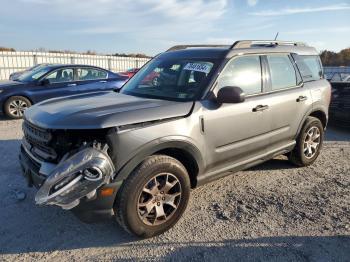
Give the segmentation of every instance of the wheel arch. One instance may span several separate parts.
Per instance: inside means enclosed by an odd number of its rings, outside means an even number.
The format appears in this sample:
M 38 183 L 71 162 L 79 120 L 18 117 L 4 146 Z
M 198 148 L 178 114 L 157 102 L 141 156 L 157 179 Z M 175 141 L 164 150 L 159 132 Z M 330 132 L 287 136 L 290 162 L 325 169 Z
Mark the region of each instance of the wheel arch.
M 298 136 L 301 130 L 304 125 L 307 118 L 308 117 L 310 116 L 318 118 L 321 122 L 323 126 L 324 129 L 326 129 L 328 121 L 328 117 L 327 114 L 323 108 L 319 107 L 315 108 L 314 108 L 311 110 L 306 114 L 305 115 L 299 126 L 298 131 L 295 137 L 299 137 Z
M 313 112 L 308 115 L 314 117 L 315 117 L 319 119 L 320 120 L 322 124 L 324 129 L 326 128 L 327 124 L 327 116 L 325 112 L 321 110 L 314 110 Z
M 118 169 L 115 181 L 125 180 L 135 168 L 139 165 L 148 157 L 153 155 L 162 154 L 172 157 L 176 159 L 182 163 L 185 167 L 189 175 L 191 183 L 191 187 L 194 188 L 197 186 L 197 177 L 199 173 L 203 170 L 204 165 L 202 156 L 199 149 L 191 143 L 187 141 L 167 141 L 165 142 L 156 144 L 152 143 L 145 148 L 140 151 L 124 165 Z

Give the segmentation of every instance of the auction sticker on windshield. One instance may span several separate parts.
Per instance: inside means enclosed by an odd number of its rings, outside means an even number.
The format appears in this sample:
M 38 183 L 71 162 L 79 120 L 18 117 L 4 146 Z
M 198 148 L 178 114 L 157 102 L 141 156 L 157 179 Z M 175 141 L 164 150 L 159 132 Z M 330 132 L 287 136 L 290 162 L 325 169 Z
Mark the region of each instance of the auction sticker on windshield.
M 184 70 L 187 70 L 201 72 L 208 74 L 210 71 L 212 67 L 212 65 L 207 63 L 188 63 L 184 68 Z

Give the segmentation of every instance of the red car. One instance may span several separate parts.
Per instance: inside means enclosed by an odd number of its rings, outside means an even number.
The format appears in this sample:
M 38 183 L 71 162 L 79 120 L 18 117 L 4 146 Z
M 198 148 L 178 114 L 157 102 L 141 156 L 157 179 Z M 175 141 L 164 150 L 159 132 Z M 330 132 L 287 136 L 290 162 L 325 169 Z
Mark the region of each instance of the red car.
M 130 78 L 140 70 L 140 68 L 131 68 L 124 72 L 120 72 L 119 74 L 127 76 Z
M 143 83 L 144 84 L 150 84 L 154 86 L 156 86 L 158 85 L 158 81 L 159 73 L 157 72 L 152 71 L 149 75 L 144 78 Z M 136 74 L 140 69 L 141 68 L 132 68 L 124 72 L 120 72 L 119 74 L 127 76 L 130 78 Z

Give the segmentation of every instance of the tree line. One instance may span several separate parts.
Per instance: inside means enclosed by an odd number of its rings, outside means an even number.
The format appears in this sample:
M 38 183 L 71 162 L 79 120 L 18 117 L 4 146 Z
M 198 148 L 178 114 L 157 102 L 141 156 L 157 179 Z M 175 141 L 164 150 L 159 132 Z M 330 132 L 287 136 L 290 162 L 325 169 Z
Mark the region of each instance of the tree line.
M 347 48 L 340 51 L 341 52 L 336 52 L 325 50 L 320 53 L 321 60 L 324 66 L 350 66 L 350 48 Z M 129 57 L 146 58 L 151 58 L 148 55 L 139 53 L 136 54 L 116 53 L 112 55 L 115 56 Z M 56 53 L 76 53 L 78 52 L 67 50 L 62 51 L 56 50 L 47 50 L 43 48 L 40 48 L 33 51 L 47 52 Z M 0 47 L 0 51 L 16 51 L 14 48 Z M 83 52 L 80 54 L 96 55 L 98 54 L 94 51 L 89 50 L 85 52 Z
M 350 66 L 350 48 L 347 48 L 340 51 L 341 52 L 336 52 L 325 50 L 320 53 L 321 60 L 324 66 Z

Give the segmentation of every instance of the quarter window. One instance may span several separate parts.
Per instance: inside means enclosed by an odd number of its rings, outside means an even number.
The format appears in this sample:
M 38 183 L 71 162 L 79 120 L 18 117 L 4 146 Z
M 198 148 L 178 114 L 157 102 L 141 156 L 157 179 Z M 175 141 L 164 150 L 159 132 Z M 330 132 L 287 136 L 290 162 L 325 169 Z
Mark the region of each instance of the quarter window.
M 220 75 L 218 81 L 218 85 L 219 89 L 226 86 L 236 86 L 241 88 L 247 95 L 261 93 L 262 89 L 261 64 L 260 56 L 243 56 L 235 58 L 228 63 L 224 70 Z
M 297 85 L 297 81 L 296 72 L 292 63 L 288 55 L 267 55 L 267 60 L 269 65 L 271 82 L 272 86 L 272 90 L 277 90 L 291 87 L 295 87 Z
M 302 77 L 305 82 L 318 80 L 323 78 L 323 72 L 320 60 L 318 56 L 311 56 L 307 55 L 303 56 L 297 55 L 292 55 L 295 60 Z
M 80 68 L 77 70 L 78 80 L 83 81 L 101 79 L 106 79 L 107 77 L 107 72 L 100 70 L 99 70 L 92 68 Z

